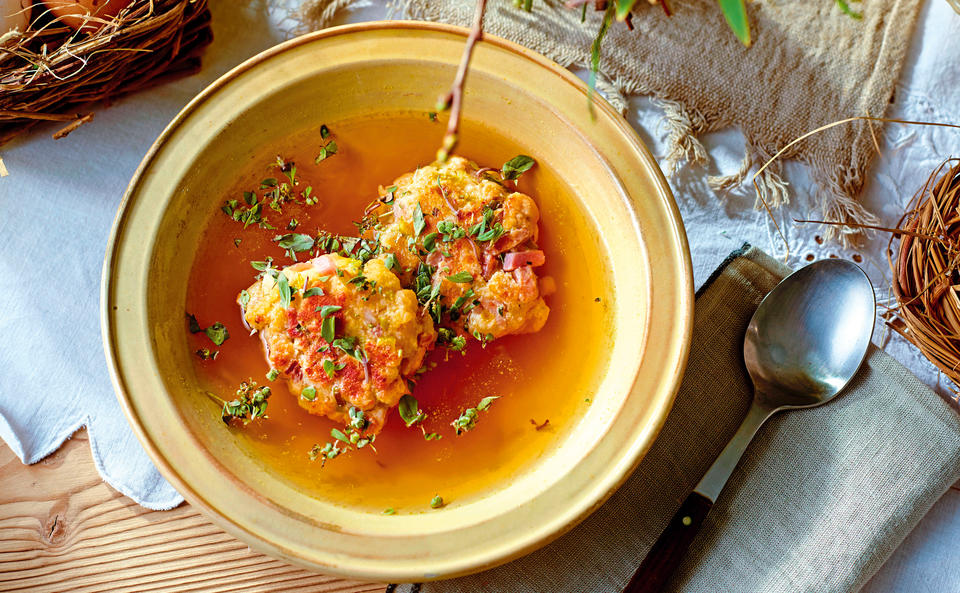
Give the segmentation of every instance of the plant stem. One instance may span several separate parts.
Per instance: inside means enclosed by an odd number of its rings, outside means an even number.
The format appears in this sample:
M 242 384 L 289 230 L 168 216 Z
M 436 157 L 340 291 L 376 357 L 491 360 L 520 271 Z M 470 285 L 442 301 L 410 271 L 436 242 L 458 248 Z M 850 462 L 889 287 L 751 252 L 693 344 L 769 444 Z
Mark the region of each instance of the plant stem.
M 438 108 L 439 112 L 450 108 L 450 115 L 445 136 L 437 153 L 437 160 L 443 162 L 447 160 L 458 143 L 459 124 L 461 113 L 465 79 L 475 43 L 482 38 L 483 17 L 486 5 L 486 0 L 477 0 L 476 9 L 473 22 L 459 67 L 451 89 L 448 93 L 440 98 Z

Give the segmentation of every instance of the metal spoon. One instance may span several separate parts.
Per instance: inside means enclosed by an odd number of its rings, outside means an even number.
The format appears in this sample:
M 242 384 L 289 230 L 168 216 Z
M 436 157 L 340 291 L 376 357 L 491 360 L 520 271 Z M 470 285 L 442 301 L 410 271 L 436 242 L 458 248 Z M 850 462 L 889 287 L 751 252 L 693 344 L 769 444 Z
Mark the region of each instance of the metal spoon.
M 818 406 L 833 399 L 853 377 L 864 359 L 871 339 L 875 320 L 875 297 L 871 283 L 857 265 L 843 260 L 831 259 L 817 262 L 790 274 L 763 299 L 748 325 L 744 342 L 744 360 L 754 386 L 753 402 L 739 429 L 671 520 L 633 576 L 624 593 L 652 593 L 660 590 L 681 560 L 698 530 L 760 426 L 774 413 L 783 410 Z

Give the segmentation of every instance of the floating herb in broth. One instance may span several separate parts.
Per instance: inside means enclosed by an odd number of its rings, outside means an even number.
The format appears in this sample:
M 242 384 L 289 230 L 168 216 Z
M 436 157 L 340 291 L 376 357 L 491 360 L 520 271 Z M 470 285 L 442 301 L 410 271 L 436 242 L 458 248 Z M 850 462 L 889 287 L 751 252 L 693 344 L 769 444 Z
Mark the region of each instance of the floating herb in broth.
M 278 268 L 311 258 L 317 249 L 336 251 L 342 238 L 357 235 L 356 221 L 382 185 L 432 160 L 443 129 L 428 123 L 421 113 L 344 122 L 263 148 L 261 164 L 239 173 L 236 186 L 219 198 L 225 210 L 212 213 L 194 262 L 188 287 L 186 308 L 202 319 L 219 319 L 232 338 L 221 345 L 216 360 L 194 360 L 202 391 L 232 395 L 239 383 L 257 372 L 271 380 L 270 415 L 236 429 L 240 445 L 262 462 L 264 468 L 316 497 L 380 513 L 387 509 L 400 514 L 425 509 L 439 490 L 450 504 L 458 504 L 508 482 L 509 478 L 545 452 L 586 407 L 606 358 L 606 317 L 611 297 L 597 232 L 578 210 L 566 186 L 544 166 L 527 167 L 518 181 L 520 190 L 536 199 L 541 212 L 539 246 L 548 257 L 538 273 L 552 278 L 558 290 L 546 298 L 551 311 L 545 326 L 537 333 L 488 340 L 485 334 L 468 338 L 440 331 L 438 346 L 427 358 L 413 390 L 414 405 L 400 405 L 418 419 L 408 427 L 403 411 L 393 410 L 374 444 L 357 431 L 351 434 L 341 424 L 307 413 L 265 361 L 260 341 L 244 327 L 237 302 L 259 273 L 279 280 Z M 465 120 L 459 153 L 481 164 L 504 163 L 523 152 L 520 145 Z M 452 222 L 438 226 L 431 245 L 437 253 L 468 232 L 476 240 L 495 240 L 499 232 L 492 223 L 465 229 Z M 322 296 L 324 290 L 311 282 L 309 289 L 289 282 L 280 294 L 282 300 Z M 460 314 L 474 306 L 471 294 L 444 304 L 441 315 Z M 453 424 L 468 409 L 476 410 L 481 419 L 458 437 Z M 334 324 L 329 336 L 341 352 L 355 348 Z M 398 197 L 394 185 L 381 190 L 380 202 L 389 205 Z M 444 274 L 468 284 L 473 276 L 465 270 L 452 269 Z M 550 417 L 550 430 L 538 430 L 529 419 Z M 494 393 L 497 402 L 479 411 L 479 403 Z M 396 258 L 386 257 L 387 269 L 400 271 Z M 426 229 L 425 224 L 416 234 L 422 243 Z M 429 287 L 420 304 L 429 303 Z M 323 370 L 336 376 L 337 367 Z M 256 215 L 246 214 L 259 204 Z

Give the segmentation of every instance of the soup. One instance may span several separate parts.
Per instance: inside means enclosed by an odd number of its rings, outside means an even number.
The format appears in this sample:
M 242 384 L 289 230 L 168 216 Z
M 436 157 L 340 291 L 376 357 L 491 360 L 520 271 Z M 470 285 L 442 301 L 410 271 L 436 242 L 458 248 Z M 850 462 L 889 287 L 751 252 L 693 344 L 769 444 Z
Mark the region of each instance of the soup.
M 416 512 L 469 500 L 507 481 L 545 452 L 588 406 L 606 358 L 608 315 L 612 293 L 597 230 L 577 209 L 569 190 L 551 170 L 537 165 L 518 180 L 518 189 L 536 199 L 541 215 L 538 245 L 546 255 L 546 264 L 536 269 L 541 277 L 550 277 L 557 290 L 545 298 L 550 310 L 545 326 L 536 333 L 506 336 L 483 346 L 472 339 L 462 354 L 439 346 L 427 355 L 424 374 L 419 375 L 413 393 L 426 417 L 419 426 L 407 427 L 395 408 L 389 412 L 385 426 L 371 446 L 352 450 L 329 460 L 310 455 L 315 446 L 331 441 L 331 430 L 344 425 L 304 411 L 282 381 L 270 381 L 260 339 L 245 328 L 236 298 L 258 275 L 249 262 L 272 258 L 278 268 L 294 263 L 273 238 L 291 232 L 314 234 L 319 230 L 350 236 L 356 234 L 354 223 L 378 194 L 378 187 L 433 160 L 444 129 L 422 113 L 398 113 L 354 121 L 328 122 L 331 135 L 322 140 L 320 130 L 267 145 L 259 156 L 248 163 L 224 164 L 238 167 L 237 185 L 216 199 L 217 206 L 259 187 L 263 178 L 284 178 L 276 164 L 277 156 L 296 165 L 299 191 L 309 186 L 317 203 L 286 203 L 280 213 L 264 208 L 264 216 L 275 229 L 245 226 L 216 209 L 211 215 L 191 269 L 186 308 L 204 326 L 222 322 L 231 337 L 217 347 L 201 332 L 189 337 L 191 350 L 217 352 L 216 358 L 193 357 L 201 387 L 229 402 L 242 381 L 253 380 L 272 389 L 265 417 L 236 428 L 249 451 L 264 467 L 303 491 L 326 500 L 388 514 Z M 520 147 L 467 120 L 461 126 L 462 141 L 457 153 L 484 166 L 498 166 L 523 151 Z M 465 410 L 496 396 L 487 409 L 477 412 L 476 426 L 458 435 L 452 424 Z M 314 159 L 332 138 L 337 152 L 316 163 Z

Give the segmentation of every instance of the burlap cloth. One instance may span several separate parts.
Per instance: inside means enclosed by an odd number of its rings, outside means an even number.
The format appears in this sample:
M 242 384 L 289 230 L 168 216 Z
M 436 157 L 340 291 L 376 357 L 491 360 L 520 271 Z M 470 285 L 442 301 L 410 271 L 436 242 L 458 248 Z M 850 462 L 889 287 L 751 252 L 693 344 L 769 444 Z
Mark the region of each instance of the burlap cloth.
M 727 27 L 715 0 L 679 0 L 668 3 L 675 14 L 668 18 L 660 8 L 641 1 L 635 9 L 632 32 L 619 22 L 612 27 L 602 47 L 600 89 L 612 104 L 624 111 L 628 93 L 654 96 L 664 109 L 670 147 L 664 164 L 668 172 L 684 161 L 704 165 L 708 155 L 697 136 L 733 125 L 747 138 L 742 169 L 734 175 L 708 178 L 714 189 L 730 188 L 753 176 L 747 175 L 792 140 L 822 125 L 852 116 L 883 116 L 890 102 L 920 6 L 920 0 L 870 0 L 852 5 L 864 14 L 860 21 L 841 13 L 835 0 L 772 0 L 747 2 L 754 41 L 752 48 L 745 48 Z M 856 200 L 864 181 L 865 171 L 875 152 L 868 124 L 856 122 L 816 135 L 789 151 L 786 156 L 807 163 L 820 190 L 817 199 L 823 220 L 876 223 Z M 534 0 L 531 14 L 516 8 L 511 0 L 490 0 L 483 29 L 533 49 L 567 67 L 588 67 L 592 40 L 599 26 L 600 14 L 588 9 L 587 23 L 580 23 L 580 10 L 566 9 L 559 0 Z M 398 16 L 469 26 L 476 0 L 394 0 Z M 773 208 L 789 201 L 789 192 L 776 164 L 757 179 L 766 202 Z M 350 4 L 349 0 L 313 0 L 318 4 Z M 824 232 L 829 234 L 843 227 L 827 227 Z
M 822 593 L 855 591 L 865 583 L 947 488 L 960 478 L 960 416 L 897 362 L 876 348 L 844 394 L 823 407 L 775 415 L 760 431 L 720 497 L 667 590 L 687 592 Z M 675 511 L 731 437 L 747 411 L 752 391 L 741 357 L 745 327 L 761 299 L 789 270 L 754 247 L 733 255 L 698 292 L 692 347 L 688 367 L 673 409 L 658 439 L 631 478 L 598 510 L 574 530 L 539 551 L 495 569 L 467 577 L 423 585 L 423 593 L 524 593 L 611 593 L 620 591 Z M 396 591 L 408 593 L 413 587 L 403 584 Z

